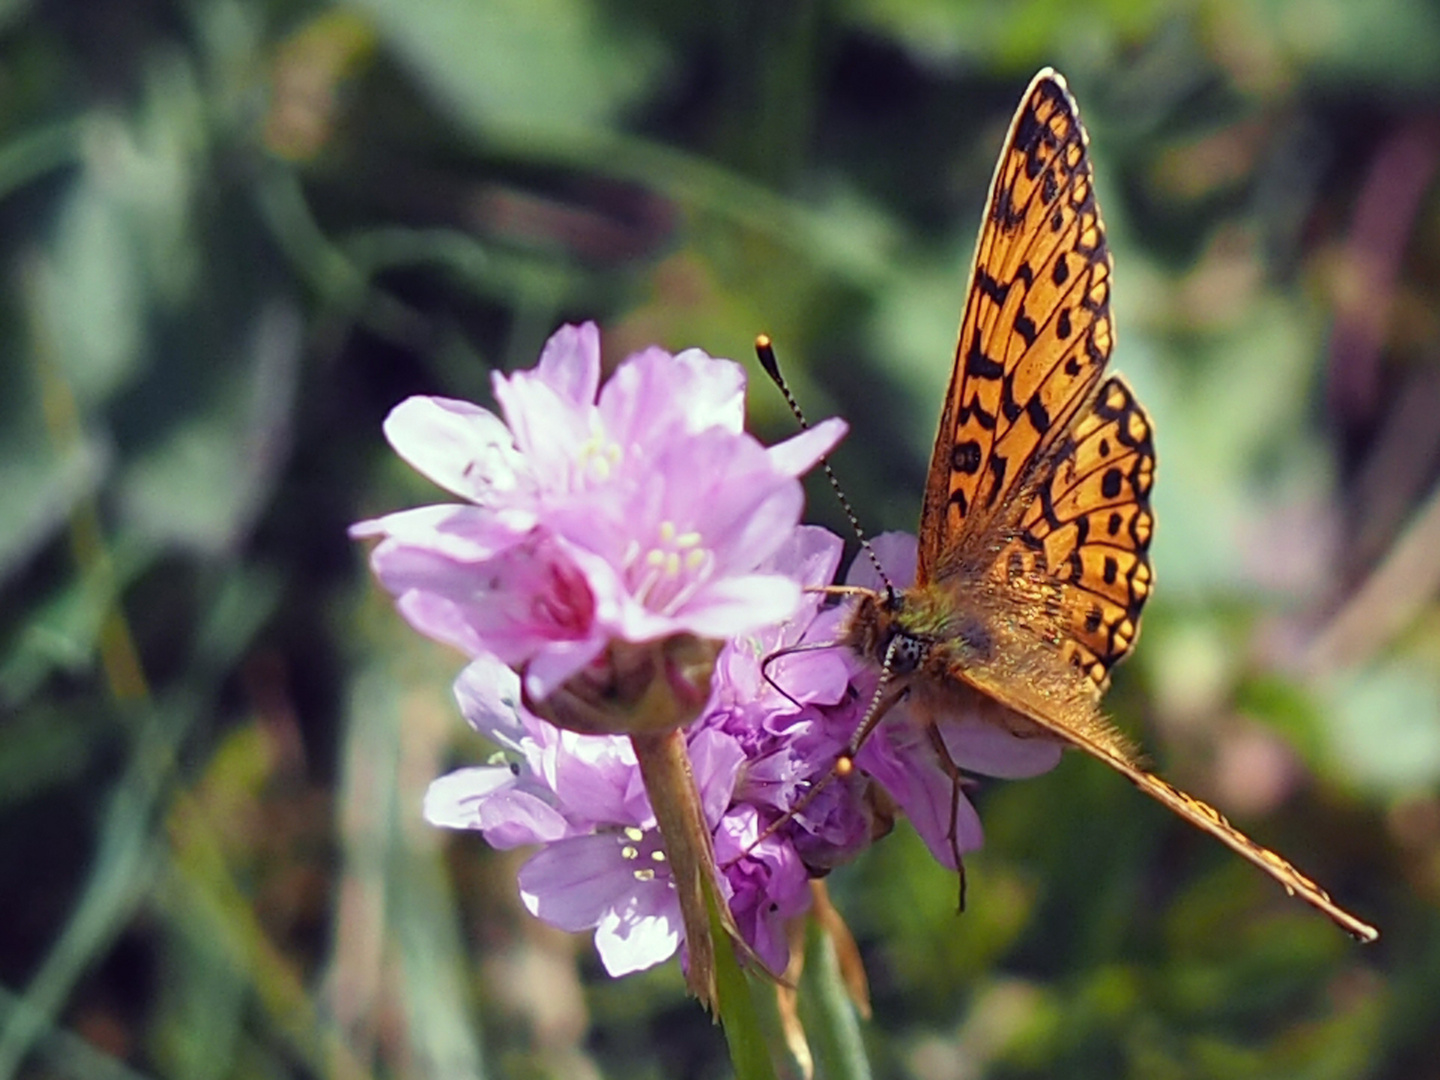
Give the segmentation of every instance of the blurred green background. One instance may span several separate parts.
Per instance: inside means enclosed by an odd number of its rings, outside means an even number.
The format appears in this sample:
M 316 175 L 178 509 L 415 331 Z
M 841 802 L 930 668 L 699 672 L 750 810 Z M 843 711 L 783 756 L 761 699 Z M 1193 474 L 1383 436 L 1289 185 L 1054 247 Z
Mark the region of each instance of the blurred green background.
M 5 0 L 0 8 L 0 856 L 0 1075 L 114 1079 L 247 1077 L 725 1077 L 721 1034 L 684 995 L 676 965 L 616 982 L 602 975 L 587 939 L 547 931 L 517 905 L 514 854 L 429 829 L 418 814 L 428 779 L 485 753 L 448 697 L 461 658 L 411 633 L 369 580 L 349 522 L 438 497 L 384 446 L 379 421 L 408 393 L 488 399 L 489 372 L 529 363 L 560 320 L 599 319 L 610 364 L 649 341 L 748 360 L 754 333 L 770 331 L 811 415 L 844 414 L 854 429 L 835 461 L 868 527 L 913 529 L 981 203 L 1008 119 L 1034 69 L 1051 63 L 1067 76 L 1086 116 L 1115 261 L 1116 367 L 1128 375 L 1158 428 L 1156 592 L 1137 654 L 1118 674 L 1108 703 L 1170 778 L 1218 804 L 1383 931 L 1365 948 L 1099 766 L 1072 755 L 1050 776 L 977 790 L 989 843 L 970 863 L 970 911 L 954 915 L 954 884 L 904 828 L 829 883 L 865 954 L 876 1003 L 866 1045 L 883 1078 L 1440 1078 L 1440 28 L 1440 8 L 1424 0 L 761 1 L 691 6 L 644 0 L 360 0 L 350 5 L 256 0 Z M 755 377 L 751 415 L 765 439 L 791 431 L 777 394 Z M 845 530 L 828 492 L 812 484 L 810 517 Z

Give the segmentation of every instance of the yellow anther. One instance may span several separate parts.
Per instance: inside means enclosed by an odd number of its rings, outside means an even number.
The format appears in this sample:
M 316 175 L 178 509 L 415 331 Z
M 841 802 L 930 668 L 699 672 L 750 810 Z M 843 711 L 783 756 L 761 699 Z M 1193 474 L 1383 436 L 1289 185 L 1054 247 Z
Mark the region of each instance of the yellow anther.
M 644 831 L 638 827 L 630 826 L 624 828 L 623 832 L 626 837 L 633 842 L 638 843 L 644 839 Z
M 639 853 L 637 848 L 631 845 L 627 845 L 621 848 L 622 857 L 628 860 L 633 860 L 639 858 Z

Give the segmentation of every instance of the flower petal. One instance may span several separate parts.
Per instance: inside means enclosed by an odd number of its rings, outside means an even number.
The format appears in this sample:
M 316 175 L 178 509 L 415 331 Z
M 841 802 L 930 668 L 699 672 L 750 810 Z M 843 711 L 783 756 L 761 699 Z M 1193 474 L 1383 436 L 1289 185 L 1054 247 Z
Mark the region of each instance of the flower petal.
M 465 504 L 434 504 L 394 513 L 351 525 L 349 532 L 351 537 L 357 539 L 380 537 L 394 542 L 392 546 L 420 547 L 451 558 L 477 561 L 492 557 L 519 542 L 531 532 L 535 521 L 534 514 L 527 511 L 505 511 L 498 513 Z
M 716 729 L 711 728 L 698 731 L 689 740 L 688 748 L 691 767 L 700 797 L 705 821 L 713 828 L 720 820 L 728 806 L 746 756 L 740 744 L 735 738 Z
M 681 935 L 680 909 L 674 893 L 668 886 L 650 882 L 651 888 L 645 889 L 627 907 L 608 911 L 601 917 L 595 933 L 595 945 L 607 972 L 615 977 L 646 969 L 670 958 L 679 946 Z
M 596 402 L 601 366 L 601 350 L 599 329 L 595 322 L 588 321 L 578 325 L 564 324 L 552 334 L 543 348 L 535 370 L 536 376 L 562 398 L 575 404 L 588 406 Z
M 385 436 L 399 455 L 416 470 L 449 491 L 478 503 L 511 499 L 534 487 L 525 460 L 517 451 L 510 430 L 492 412 L 468 402 L 448 398 L 419 396 L 409 398 L 393 408 L 384 423 Z
M 460 829 L 479 829 L 480 825 L 478 806 L 499 789 L 514 785 L 517 777 L 506 767 L 473 767 L 458 770 L 432 781 L 424 797 L 423 814 L 432 825 Z
M 630 865 L 621 857 L 619 844 L 613 835 L 596 834 L 562 840 L 549 844 L 521 867 L 518 878 L 522 901 L 531 914 L 558 928 L 573 932 L 596 926 L 607 912 L 614 909 L 634 893 L 637 883 Z
M 679 628 L 687 629 L 703 637 L 720 639 L 738 636 L 788 618 L 799 606 L 802 596 L 799 585 L 792 578 L 768 574 L 748 574 L 727 576 L 701 590 L 674 622 Z
M 525 685 L 532 701 L 542 701 L 602 653 L 605 647 L 605 636 L 598 624 L 595 632 L 585 638 L 569 641 L 548 639 L 526 666 Z
M 907 815 L 936 860 L 949 869 L 958 869 L 955 853 L 978 849 L 983 843 L 983 831 L 977 814 L 968 799 L 942 767 L 922 728 L 917 725 L 894 721 L 893 716 L 862 746 L 855 764 L 882 786 Z
M 462 768 L 432 781 L 424 797 L 423 812 L 428 822 L 441 827 L 482 831 L 490 846 L 503 850 L 527 844 L 548 843 L 573 835 L 574 831 L 560 813 L 533 794 L 516 788 L 517 778 L 507 766 Z
M 629 800 L 630 784 L 638 773 L 638 764 L 632 743 L 624 736 L 588 735 L 562 730 L 545 756 L 542 770 L 561 807 L 570 820 L 647 828 L 653 817 L 648 811 L 638 816 Z
M 918 562 L 918 542 L 915 536 L 903 532 L 893 531 L 880 534 L 871 540 L 871 546 L 893 585 L 899 588 L 907 587 L 914 581 Z M 846 580 L 847 584 L 879 591 L 884 588 L 884 584 L 876 573 L 868 558 L 857 556 L 852 562 Z
M 478 657 L 467 666 L 456 679 L 452 689 L 462 715 L 474 730 L 509 750 L 518 750 L 528 732 L 520 716 L 521 691 L 518 675 L 491 653 Z
M 990 776 L 1017 779 L 1033 777 L 1053 769 L 1059 762 L 1064 748 L 1061 743 L 1046 737 L 1021 738 L 977 717 L 943 718 L 937 728 L 954 762 L 964 770 Z
M 797 477 L 806 472 L 835 447 L 848 431 L 848 425 L 843 419 L 831 417 L 780 443 L 768 448 L 767 452 L 776 471 L 782 474 Z

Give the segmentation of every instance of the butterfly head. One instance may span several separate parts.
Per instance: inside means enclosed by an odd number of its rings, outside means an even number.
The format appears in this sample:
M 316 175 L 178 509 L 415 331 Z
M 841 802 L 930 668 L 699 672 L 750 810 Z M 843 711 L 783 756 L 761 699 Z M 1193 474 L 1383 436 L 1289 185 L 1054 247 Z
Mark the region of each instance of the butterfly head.
M 878 666 L 889 665 L 891 676 L 903 676 L 911 673 L 922 666 L 941 637 L 926 614 L 926 594 L 919 589 L 889 589 L 861 594 L 844 633 L 843 643 Z

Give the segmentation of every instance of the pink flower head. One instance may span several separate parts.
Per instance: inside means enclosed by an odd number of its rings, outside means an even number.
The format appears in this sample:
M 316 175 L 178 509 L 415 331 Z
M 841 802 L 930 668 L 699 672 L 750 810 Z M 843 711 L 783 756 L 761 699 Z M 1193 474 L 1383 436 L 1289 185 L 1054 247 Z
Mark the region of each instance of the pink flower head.
M 559 729 L 529 713 L 520 702 L 520 677 L 495 658 L 483 657 L 471 663 L 456 681 L 456 697 L 469 723 L 500 747 L 496 764 L 460 769 L 431 783 L 425 799 L 425 816 L 434 825 L 478 830 L 497 849 L 536 843 L 542 847 L 519 871 L 521 900 L 533 915 L 568 932 L 594 929 L 596 946 L 607 971 L 618 976 L 665 961 L 682 942 L 683 922 L 661 839 L 630 740 L 623 736 L 583 735 Z M 716 828 L 728 808 L 744 757 L 737 741 L 717 730 L 699 730 L 690 735 L 689 752 L 706 820 Z
M 456 680 L 456 695 L 467 721 L 500 749 L 492 764 L 458 770 L 431 783 L 425 802 L 425 815 L 434 825 L 479 830 L 493 846 L 542 845 L 520 872 L 521 899 L 535 916 L 568 931 L 592 929 L 606 970 L 617 975 L 661 962 L 683 944 L 683 924 L 653 813 L 629 738 L 564 732 L 529 712 L 522 702 L 519 676 L 497 658 L 480 656 Z M 717 670 L 710 707 L 686 734 L 690 761 L 720 867 L 722 889 L 740 931 L 759 956 L 778 973 L 789 958 L 785 922 L 809 906 L 808 866 L 836 865 L 869 840 L 868 822 L 858 805 L 864 785 L 834 784 L 812 811 L 761 839 L 814 779 L 828 770 L 843 742 L 819 701 L 843 700 L 846 718 L 838 725 L 847 735 L 857 716 L 844 655 L 833 649 L 797 654 L 783 672 L 807 703 L 799 707 L 772 687 L 761 693 L 760 659 L 779 645 L 834 640 L 834 607 L 817 613 L 818 599 L 810 595 L 791 621 L 728 643 Z M 801 526 L 758 571 L 780 573 L 806 585 L 828 583 L 839 561 L 842 543 L 823 529 Z
M 404 511 L 355 525 L 352 536 L 381 538 L 370 561 L 405 617 L 420 631 L 474 656 L 493 655 L 525 672 L 527 692 L 538 701 L 595 659 L 611 638 L 643 643 L 686 632 L 713 640 L 748 633 L 791 616 L 802 598 L 792 577 L 756 569 L 793 534 L 804 500 L 798 479 L 844 434 L 844 423 L 832 419 L 769 449 L 743 431 L 744 369 L 692 349 L 673 356 L 655 347 L 633 355 L 601 387 L 599 333 L 591 323 L 563 327 L 550 338 L 535 369 L 494 378 L 494 392 L 505 418 L 463 401 L 415 397 L 396 406 L 385 423 L 386 436 L 405 461 L 467 502 Z

